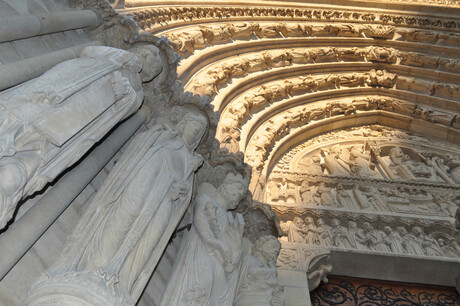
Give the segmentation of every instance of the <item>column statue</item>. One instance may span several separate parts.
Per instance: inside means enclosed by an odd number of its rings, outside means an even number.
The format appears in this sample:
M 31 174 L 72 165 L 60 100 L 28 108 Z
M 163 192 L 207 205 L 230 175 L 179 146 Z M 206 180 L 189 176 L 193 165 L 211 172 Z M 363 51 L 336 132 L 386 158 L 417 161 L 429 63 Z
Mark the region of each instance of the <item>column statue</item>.
M 161 72 L 162 66 L 157 47 L 151 46 L 136 47 L 130 51 L 100 46 L 91 46 L 83 49 L 79 58 L 69 60 L 57 65 L 36 78 L 0 93 L 0 230 L 4 227 L 12 216 L 19 200 L 40 190 L 78 160 L 113 127 L 140 107 L 143 99 L 142 82 L 150 81 Z
M 70 303 L 76 298 L 83 300 L 89 305 L 134 305 L 141 294 L 173 232 L 186 210 L 191 199 L 194 173 L 202 162 L 202 157 L 194 152 L 206 130 L 207 119 L 199 113 L 187 112 L 176 126 L 172 128 L 165 124 L 156 125 L 137 135 L 109 175 L 87 210 L 71 234 L 57 262 L 49 268 L 32 288 L 28 301 L 30 305 L 53 302 L 55 297 Z

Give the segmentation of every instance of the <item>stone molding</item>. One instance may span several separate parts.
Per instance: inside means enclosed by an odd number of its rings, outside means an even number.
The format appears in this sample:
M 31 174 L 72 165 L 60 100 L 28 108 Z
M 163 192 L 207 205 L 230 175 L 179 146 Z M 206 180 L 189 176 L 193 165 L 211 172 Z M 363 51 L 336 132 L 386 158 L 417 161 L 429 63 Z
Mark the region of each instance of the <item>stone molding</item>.
M 283 113 L 264 122 L 264 124 L 258 127 L 256 132 L 253 133 L 250 139 L 245 146 L 245 160 L 258 171 L 262 170 L 268 155 L 274 147 L 276 142 L 282 139 L 297 127 L 301 127 L 305 129 L 307 124 L 331 121 L 335 118 L 338 120 L 345 120 L 346 117 L 355 118 L 376 112 L 379 114 L 398 115 L 420 119 L 424 121 L 432 123 L 434 121 L 415 115 L 416 113 L 405 113 L 393 107 L 386 109 L 378 106 L 372 107 L 368 104 L 364 105 L 364 109 L 360 109 L 352 103 L 333 102 L 322 106 L 303 107 L 300 113 L 296 113 L 291 110 Z M 232 143 L 238 140 L 239 135 L 235 132 L 229 136 L 220 138 Z M 415 109 L 419 109 L 421 112 L 430 113 L 430 109 L 408 104 Z M 448 120 L 449 127 L 451 121 Z M 227 138 L 232 136 L 232 140 Z M 233 144 L 230 148 L 235 147 Z M 433 123 L 439 126 L 437 123 Z
M 248 17 L 251 20 L 277 18 L 282 18 L 288 20 L 314 21 L 318 20 L 325 21 L 330 20 L 352 22 L 372 22 L 376 24 L 411 27 L 419 27 L 431 29 L 438 29 L 449 30 L 459 28 L 458 20 L 446 18 L 436 18 L 426 16 L 418 17 L 410 14 L 401 15 L 384 13 L 356 12 L 341 10 L 307 9 L 301 8 L 248 7 L 229 7 L 225 8 L 217 7 L 198 7 L 190 6 L 188 7 L 177 7 L 173 8 L 163 7 L 144 8 L 126 11 L 125 13 L 131 15 L 139 23 L 140 27 L 154 33 L 160 31 L 165 28 L 170 24 L 185 24 L 198 21 L 203 24 L 208 20 L 215 20 L 215 18 L 221 18 L 241 20 Z

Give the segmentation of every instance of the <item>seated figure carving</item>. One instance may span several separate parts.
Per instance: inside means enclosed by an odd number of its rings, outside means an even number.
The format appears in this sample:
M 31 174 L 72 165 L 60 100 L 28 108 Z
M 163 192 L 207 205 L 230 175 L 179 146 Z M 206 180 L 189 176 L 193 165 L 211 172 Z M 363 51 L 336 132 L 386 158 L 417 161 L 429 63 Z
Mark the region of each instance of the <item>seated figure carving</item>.
M 40 190 L 78 160 L 117 123 L 131 114 L 140 107 L 143 99 L 142 81 L 146 82 L 151 80 L 161 72 L 162 66 L 157 47 L 147 46 L 134 48 L 130 51 L 100 46 L 90 46 L 82 50 L 79 58 L 66 61 L 55 66 L 39 77 L 0 93 L 0 229 L 4 228 L 12 216 L 19 200 Z

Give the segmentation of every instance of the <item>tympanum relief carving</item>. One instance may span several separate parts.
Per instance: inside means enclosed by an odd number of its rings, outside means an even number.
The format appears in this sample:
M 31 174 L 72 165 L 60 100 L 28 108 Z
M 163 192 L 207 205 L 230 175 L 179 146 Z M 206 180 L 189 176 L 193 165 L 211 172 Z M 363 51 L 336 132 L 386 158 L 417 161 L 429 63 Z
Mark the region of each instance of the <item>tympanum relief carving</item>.
M 458 180 L 457 176 L 458 168 L 457 157 L 460 152 L 458 145 L 432 138 L 426 138 L 414 133 L 377 125 L 365 126 L 345 129 L 335 132 L 329 132 L 305 141 L 286 152 L 277 162 L 273 169 L 310 174 L 337 175 L 333 172 L 340 172 L 344 175 L 359 177 L 361 175 L 353 175 L 349 165 L 354 165 L 356 172 L 371 173 L 370 177 L 394 180 L 412 180 L 428 182 L 439 182 L 453 185 Z M 413 112 L 420 106 L 415 106 L 403 101 L 384 98 L 365 98 L 355 100 L 356 105 L 361 102 L 369 104 L 377 103 L 382 110 L 387 106 L 399 110 L 402 115 L 406 112 Z M 400 165 L 405 165 L 406 172 L 398 171 Z M 302 168 L 313 169 L 314 173 L 306 173 Z M 331 163 L 326 163 L 327 155 L 333 157 Z
M 457 175 L 458 169 L 457 160 L 460 153 L 458 146 L 444 141 L 424 138 L 415 134 L 391 128 L 374 125 L 347 129 L 327 133 L 308 140 L 293 148 L 279 159 L 266 184 L 265 199 L 277 214 L 284 234 L 281 240 L 297 245 L 308 245 L 333 249 L 359 250 L 365 252 L 404 254 L 406 256 L 420 256 L 460 258 L 460 238 L 453 225 L 460 202 L 460 192 Z M 288 250 L 282 250 L 279 260 L 283 261 L 287 254 Z

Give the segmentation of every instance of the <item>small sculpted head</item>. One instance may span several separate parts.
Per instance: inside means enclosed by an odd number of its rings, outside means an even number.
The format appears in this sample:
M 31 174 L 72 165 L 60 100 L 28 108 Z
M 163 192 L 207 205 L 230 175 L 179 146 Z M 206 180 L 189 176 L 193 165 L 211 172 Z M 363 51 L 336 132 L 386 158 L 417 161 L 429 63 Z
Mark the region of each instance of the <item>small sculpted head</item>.
M 357 229 L 357 223 L 354 221 L 349 221 L 348 223 L 348 227 L 349 229 L 353 229 L 353 230 Z
M 423 231 L 420 227 L 416 226 L 412 229 L 412 234 L 416 236 L 420 236 L 423 235 Z
M 372 225 L 368 222 L 364 222 L 363 225 L 363 227 L 365 231 L 373 231 L 374 229 Z
M 390 235 L 393 231 L 391 227 L 389 226 L 385 226 L 384 228 L 384 232 L 388 235 Z
M 269 235 L 264 235 L 259 238 L 255 243 L 252 252 L 253 255 L 260 260 L 263 260 L 265 264 L 269 265 L 274 267 L 277 258 L 281 248 L 281 244 L 276 237 Z
M 308 225 L 314 224 L 314 221 L 312 217 L 306 217 L 305 219 L 305 223 Z
M 391 149 L 389 154 L 391 159 L 394 160 L 403 159 L 404 155 L 404 154 L 401 148 L 399 147 L 395 147 Z
M 293 222 L 296 226 L 301 227 L 302 227 L 304 223 L 303 222 L 302 218 L 298 217 L 294 217 Z
M 227 209 L 235 209 L 239 203 L 245 196 L 247 192 L 248 188 L 249 182 L 248 180 L 243 178 L 242 174 L 235 174 L 230 172 L 225 176 L 223 183 L 219 186 L 218 191 L 219 193 L 225 201 Z
M 204 116 L 199 113 L 195 112 L 187 112 L 179 122 L 176 126 L 177 130 L 181 134 L 182 138 L 188 147 L 192 150 L 196 148 L 206 131 L 207 125 L 208 125 L 207 120 Z
M 316 222 L 318 227 L 323 226 L 325 223 L 323 219 L 322 218 L 318 218 Z
M 405 228 L 401 226 L 397 227 L 397 232 L 402 236 L 406 235 L 408 233 L 406 229 L 407 228 Z
M 340 220 L 336 218 L 332 219 L 331 223 L 333 227 L 338 227 L 340 224 Z
M 140 73 L 141 78 L 143 82 L 148 82 L 150 81 L 160 74 L 163 69 L 162 61 L 159 52 L 158 48 L 152 45 L 147 45 L 143 46 L 135 47 L 128 50 L 133 53 L 141 60 L 142 64 L 142 69 Z
M 439 246 L 442 247 L 446 245 L 446 243 L 444 239 L 443 238 L 439 238 L 438 241 L 437 240 Z

